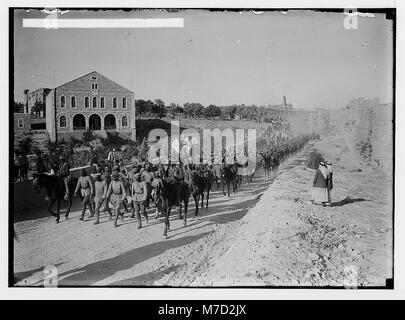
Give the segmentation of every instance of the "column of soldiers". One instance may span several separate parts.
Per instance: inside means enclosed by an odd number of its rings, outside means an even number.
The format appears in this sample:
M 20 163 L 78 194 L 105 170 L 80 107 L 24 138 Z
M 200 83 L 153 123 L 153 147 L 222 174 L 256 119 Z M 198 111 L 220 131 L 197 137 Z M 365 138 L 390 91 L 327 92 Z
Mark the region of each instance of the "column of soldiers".
M 155 217 L 165 213 L 168 198 L 166 184 L 171 183 L 176 188 L 187 188 L 193 171 L 201 175 L 210 170 L 215 177 L 221 174 L 221 165 L 202 165 L 170 164 L 170 158 L 167 165 L 159 164 L 155 166 L 146 161 L 138 161 L 130 166 L 125 165 L 123 161 L 119 160 L 115 148 L 109 152 L 105 166 L 101 165 L 97 155 L 94 151 L 90 149 L 92 171 L 89 175 L 86 170 L 82 170 L 74 192 L 81 197 L 83 206 L 80 218 L 83 221 L 87 208 L 90 213 L 89 218 L 95 217 L 95 224 L 100 224 L 100 212 L 105 211 L 108 215 L 110 220 L 114 220 L 114 226 L 118 226 L 118 220 L 124 221 L 124 212 L 130 214 L 130 218 L 136 218 L 138 222 L 138 228 L 142 228 L 142 214 L 147 224 L 149 219 L 147 211 L 153 202 L 156 208 Z M 289 156 L 301 150 L 307 142 L 317 137 L 305 136 L 286 141 L 278 146 L 274 146 L 265 152 L 261 152 L 263 158 L 271 157 L 273 163 L 279 164 Z M 67 187 L 70 176 L 70 165 L 65 157 L 60 157 L 60 167 L 56 165 L 51 166 L 54 172 Z M 175 189 L 176 196 L 182 194 Z

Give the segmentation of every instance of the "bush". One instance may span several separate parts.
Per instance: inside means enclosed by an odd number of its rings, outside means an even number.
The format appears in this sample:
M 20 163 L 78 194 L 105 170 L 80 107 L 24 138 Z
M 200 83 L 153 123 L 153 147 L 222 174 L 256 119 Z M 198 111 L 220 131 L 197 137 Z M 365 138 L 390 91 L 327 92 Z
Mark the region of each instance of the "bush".
M 127 143 L 127 140 L 120 137 L 118 132 L 111 133 L 107 132 L 107 138 L 99 138 L 100 142 L 102 145 L 104 147 L 109 149 L 112 148 L 120 149 L 121 147 L 122 146 Z
M 89 130 L 87 130 L 83 133 L 82 138 L 83 142 L 88 143 L 89 143 L 93 140 L 95 139 L 95 138 L 92 133 L 92 131 L 88 129 Z
M 18 141 L 18 147 L 19 151 L 20 151 L 24 154 L 29 154 L 31 150 L 32 142 L 32 141 L 31 137 L 27 136 Z

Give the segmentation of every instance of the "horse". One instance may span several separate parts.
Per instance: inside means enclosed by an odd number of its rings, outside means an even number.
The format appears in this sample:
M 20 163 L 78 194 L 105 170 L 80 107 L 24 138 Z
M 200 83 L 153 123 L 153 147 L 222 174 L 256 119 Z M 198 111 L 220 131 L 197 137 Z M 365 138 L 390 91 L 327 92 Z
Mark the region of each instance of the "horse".
M 225 190 L 225 185 L 227 185 L 227 189 L 228 197 L 230 196 L 230 187 L 232 183 L 233 193 L 235 193 L 236 189 L 236 182 L 237 184 L 236 178 L 236 174 L 234 165 L 224 165 L 222 172 L 223 180 L 223 194 L 226 195 Z
M 184 203 L 184 228 L 187 224 L 187 213 L 190 194 L 189 188 L 185 182 L 181 181 L 169 181 L 165 183 L 166 192 L 164 192 L 165 195 L 164 200 L 167 205 L 165 215 L 165 227 L 163 235 L 167 238 L 167 232 L 170 231 L 170 227 L 169 218 L 172 206 L 177 206 L 179 209 L 179 219 L 183 219 L 182 212 L 182 203 Z
M 262 166 L 264 170 L 265 176 L 265 178 L 269 178 L 271 173 L 272 165 L 271 156 L 269 155 L 264 155 L 262 161 Z
M 41 174 L 35 173 L 33 175 L 33 185 L 36 192 L 40 193 L 41 188 L 46 188 L 47 194 L 49 198 L 49 202 L 47 208 L 52 216 L 56 217 L 56 223 L 59 223 L 60 219 L 60 206 L 61 200 L 65 200 L 68 206 L 65 215 L 66 220 L 69 215 L 72 203 L 72 199 L 73 195 L 77 182 L 77 178 L 70 177 L 68 184 L 68 199 L 64 199 L 65 193 L 65 183 L 56 176 L 40 173 Z M 57 213 L 53 212 L 51 208 L 55 201 L 57 202 Z
M 202 192 L 202 196 L 201 207 L 204 208 L 204 196 L 205 194 L 206 202 L 206 208 L 208 208 L 209 198 L 210 192 L 212 188 L 212 185 L 214 178 L 213 170 L 205 166 L 201 168 L 200 175 Z
M 203 182 L 199 172 L 197 170 L 193 169 L 190 173 L 190 177 L 188 183 L 189 190 L 194 200 L 195 204 L 195 217 L 199 216 L 198 215 L 199 203 L 200 196 L 202 199 L 202 208 L 203 206 L 204 191 L 203 188 Z

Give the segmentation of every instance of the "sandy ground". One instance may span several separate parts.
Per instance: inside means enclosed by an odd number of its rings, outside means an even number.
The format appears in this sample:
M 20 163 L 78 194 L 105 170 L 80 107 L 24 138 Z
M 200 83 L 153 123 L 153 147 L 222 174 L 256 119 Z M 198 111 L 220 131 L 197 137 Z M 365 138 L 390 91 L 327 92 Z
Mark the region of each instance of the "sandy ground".
M 24 217 L 16 216 L 15 228 L 18 236 L 14 249 L 14 264 L 16 284 L 42 286 L 44 282 L 44 267 L 51 265 L 58 267 L 58 286 L 92 285 L 103 286 L 296 286 L 308 285 L 384 286 L 386 278 L 392 277 L 392 182 L 391 177 L 381 172 L 359 167 L 345 147 L 344 141 L 336 137 L 331 137 L 310 145 L 299 155 L 292 158 L 282 165 L 274 179 L 265 180 L 262 172 L 258 170 L 255 182 L 243 185 L 237 193 L 229 198 L 216 191 L 212 192 L 209 209 L 200 210 L 200 219 L 190 218 L 188 226 L 184 228 L 175 211 L 171 215 L 171 231 L 167 240 L 163 236 L 163 221 L 151 219 L 149 224 L 138 230 L 136 220 L 127 217 L 117 229 L 104 215 L 99 225 L 93 226 L 93 219 L 83 222 L 78 219 L 80 212 L 77 206 L 69 219 L 57 224 L 45 211 L 24 213 Z M 311 186 L 314 170 L 306 168 L 304 162 L 309 152 L 315 148 L 334 163 L 334 207 L 322 207 L 309 204 Z M 193 216 L 194 208 L 192 204 L 188 217 Z

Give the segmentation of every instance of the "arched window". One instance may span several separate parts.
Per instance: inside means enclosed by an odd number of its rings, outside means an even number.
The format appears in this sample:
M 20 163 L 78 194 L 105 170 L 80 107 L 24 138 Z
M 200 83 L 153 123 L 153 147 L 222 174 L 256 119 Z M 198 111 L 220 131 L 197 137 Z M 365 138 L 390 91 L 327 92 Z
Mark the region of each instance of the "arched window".
M 66 106 L 66 100 L 65 96 L 61 96 L 60 100 L 60 104 L 61 108 L 65 108 Z
M 71 108 L 76 108 L 76 98 L 77 97 L 73 96 L 71 98 Z
M 122 99 L 122 106 L 125 110 L 127 107 L 127 101 L 125 97 L 123 98 Z
M 117 99 L 115 96 L 112 101 L 113 108 L 117 108 Z
M 121 123 L 122 127 L 127 127 L 128 125 L 128 120 L 127 116 L 123 116 L 121 120 Z
M 105 106 L 104 101 L 105 101 L 103 96 L 102 98 L 101 96 L 100 101 L 100 108 L 104 108 Z
M 62 116 L 59 118 L 60 126 L 61 128 L 65 128 L 66 126 L 66 116 Z
M 89 108 L 89 97 L 86 96 L 84 100 L 84 106 L 85 108 Z
M 24 126 L 24 120 L 21 118 L 19 118 L 18 121 L 18 128 L 23 128 Z
M 97 97 L 93 97 L 92 100 L 92 106 L 93 108 L 97 108 Z

